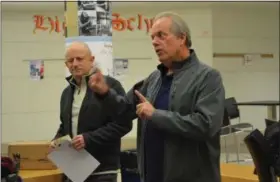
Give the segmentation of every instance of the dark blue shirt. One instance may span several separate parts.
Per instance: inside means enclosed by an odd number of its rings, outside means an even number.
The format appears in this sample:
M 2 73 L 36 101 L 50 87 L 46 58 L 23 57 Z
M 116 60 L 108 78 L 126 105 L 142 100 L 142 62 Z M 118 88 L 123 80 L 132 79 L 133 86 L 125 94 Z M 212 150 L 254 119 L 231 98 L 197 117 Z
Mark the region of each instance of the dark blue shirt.
M 145 131 L 145 165 L 146 178 L 145 182 L 163 182 L 163 169 L 164 163 L 163 165 L 164 157 L 164 135 L 160 130 L 156 128 L 148 121 L 147 123 L 147 127 Z M 172 84 L 173 76 L 170 76 L 166 75 L 162 77 L 162 84 L 158 93 L 155 101 L 154 106 L 157 109 L 164 110 L 168 110 L 169 100 L 169 96 L 171 84 Z

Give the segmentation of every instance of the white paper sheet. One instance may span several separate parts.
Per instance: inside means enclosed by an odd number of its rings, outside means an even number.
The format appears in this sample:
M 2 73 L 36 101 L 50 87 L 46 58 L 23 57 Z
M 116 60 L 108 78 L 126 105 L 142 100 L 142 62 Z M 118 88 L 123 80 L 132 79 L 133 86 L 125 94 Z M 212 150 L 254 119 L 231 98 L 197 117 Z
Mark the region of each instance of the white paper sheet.
M 55 141 L 57 147 L 56 147 L 54 151 L 49 154 L 48 157 L 68 178 L 74 182 L 84 182 L 87 178 L 99 165 L 100 163 L 90 154 L 84 149 L 78 151 L 71 147 L 71 142 L 70 137 L 66 136 Z

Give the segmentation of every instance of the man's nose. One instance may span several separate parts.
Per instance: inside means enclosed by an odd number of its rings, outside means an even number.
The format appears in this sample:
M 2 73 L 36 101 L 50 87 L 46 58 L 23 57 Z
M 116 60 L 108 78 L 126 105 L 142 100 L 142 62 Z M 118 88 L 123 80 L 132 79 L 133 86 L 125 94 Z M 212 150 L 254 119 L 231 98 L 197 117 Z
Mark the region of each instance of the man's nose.
M 159 45 L 159 42 L 157 38 L 154 38 L 152 41 L 153 46 L 155 47 Z
M 78 65 L 78 61 L 79 60 L 75 59 L 73 61 L 73 66 L 77 66 Z

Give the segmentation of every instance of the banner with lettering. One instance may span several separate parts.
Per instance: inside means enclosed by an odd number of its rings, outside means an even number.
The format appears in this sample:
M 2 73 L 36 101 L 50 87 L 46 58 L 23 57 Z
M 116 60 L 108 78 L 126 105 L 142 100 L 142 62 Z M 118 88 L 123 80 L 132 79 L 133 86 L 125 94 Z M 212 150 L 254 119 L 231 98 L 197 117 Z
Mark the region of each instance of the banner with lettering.
M 96 0 L 94 1 L 81 1 L 65 2 L 66 30 L 65 34 L 66 36 L 66 47 L 70 44 L 75 41 L 81 41 L 87 43 L 91 49 L 92 53 L 95 57 L 95 66 L 97 65 L 105 75 L 109 75 L 112 76 L 113 72 L 113 67 L 112 44 L 112 14 L 111 10 L 112 4 L 107 0 L 104 1 Z M 67 74 L 71 74 L 68 71 Z
M 105 31 L 111 31 L 107 34 L 111 35 L 112 34 L 112 30 L 118 32 L 125 32 L 142 31 L 148 33 L 149 33 L 150 30 L 153 24 L 154 18 L 149 18 L 142 14 L 137 14 L 130 16 L 123 16 L 119 13 L 112 13 L 112 20 L 110 29 L 106 28 L 105 27 Z M 42 14 L 34 14 L 33 17 L 34 25 L 33 30 L 33 34 L 36 34 L 42 32 L 48 32 L 49 34 L 56 33 L 67 35 L 65 19 L 59 19 L 59 17 L 55 15 L 53 16 L 49 16 Z M 77 17 L 71 17 L 71 14 L 67 16 L 70 16 L 69 20 L 70 24 L 68 29 L 70 29 L 70 36 L 78 34 L 77 21 Z M 103 24 L 104 24 L 105 20 L 102 20 Z M 77 22 L 73 22 L 74 19 Z M 67 11 L 65 14 L 67 15 Z M 72 26 L 71 24 L 72 21 Z

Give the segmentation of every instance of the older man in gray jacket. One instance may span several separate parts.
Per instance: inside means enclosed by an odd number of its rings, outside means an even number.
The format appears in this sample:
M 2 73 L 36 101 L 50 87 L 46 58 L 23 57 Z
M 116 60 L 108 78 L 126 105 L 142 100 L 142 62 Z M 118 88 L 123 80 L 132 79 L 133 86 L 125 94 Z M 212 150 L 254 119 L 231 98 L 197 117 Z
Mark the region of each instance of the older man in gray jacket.
M 137 145 L 139 170 L 142 181 L 147 182 L 220 182 L 220 130 L 223 118 L 225 93 L 220 73 L 216 70 L 200 62 L 194 50 L 190 48 L 192 44 L 189 28 L 182 18 L 177 14 L 170 12 L 165 12 L 156 16 L 151 31 L 152 43 L 161 63 L 154 72 L 149 75 L 146 79 L 138 83 L 127 93 L 126 97 L 118 95 L 116 91 L 108 86 L 101 73 L 97 73 L 91 77 L 89 84 L 93 91 L 97 93 L 103 101 L 108 107 L 108 111 L 114 114 L 116 119 L 130 118 L 129 119 L 139 118 L 138 125 Z

